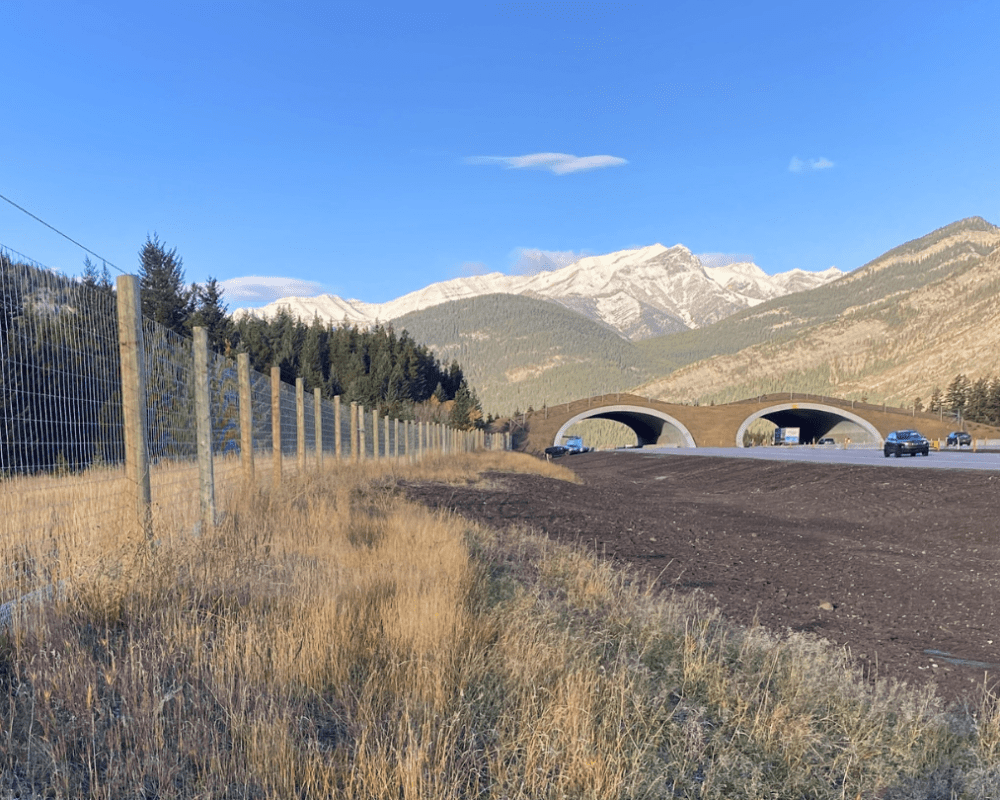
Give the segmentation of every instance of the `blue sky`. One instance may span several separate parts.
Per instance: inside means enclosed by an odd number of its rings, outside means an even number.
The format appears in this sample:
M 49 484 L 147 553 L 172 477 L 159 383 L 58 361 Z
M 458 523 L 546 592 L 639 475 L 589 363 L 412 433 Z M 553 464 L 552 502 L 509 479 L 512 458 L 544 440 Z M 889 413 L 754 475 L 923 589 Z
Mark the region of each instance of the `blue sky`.
M 145 236 L 154 232 L 183 258 L 188 281 L 225 280 L 230 308 L 323 291 L 377 303 L 464 273 L 522 270 L 523 254 L 545 250 L 554 261 L 652 244 L 683 244 L 693 251 L 751 258 L 766 271 L 853 269 L 896 245 L 968 215 L 1000 223 L 1000 60 L 996 53 L 1000 2 L 914 2 L 437 3 L 364 5 L 321 2 L 144 2 L 6 0 L 2 5 L 4 122 L 0 129 L 0 193 L 126 271 L 134 271 Z M 51 267 L 78 274 L 86 253 L 5 202 L 0 202 L 0 244 Z

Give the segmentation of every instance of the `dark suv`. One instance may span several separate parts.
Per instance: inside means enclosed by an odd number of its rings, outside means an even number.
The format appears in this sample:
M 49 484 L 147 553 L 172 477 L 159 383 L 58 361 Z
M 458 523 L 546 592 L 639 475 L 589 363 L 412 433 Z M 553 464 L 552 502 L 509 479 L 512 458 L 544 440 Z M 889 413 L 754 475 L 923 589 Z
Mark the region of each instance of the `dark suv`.
M 918 452 L 927 457 L 929 453 L 929 441 L 915 430 L 900 430 L 889 433 L 885 440 L 883 450 L 885 458 L 891 455 L 898 457 L 904 454 L 915 456 Z
M 962 431 L 956 431 L 949 434 L 946 441 L 947 446 L 971 446 L 972 442 L 971 436 L 968 432 Z

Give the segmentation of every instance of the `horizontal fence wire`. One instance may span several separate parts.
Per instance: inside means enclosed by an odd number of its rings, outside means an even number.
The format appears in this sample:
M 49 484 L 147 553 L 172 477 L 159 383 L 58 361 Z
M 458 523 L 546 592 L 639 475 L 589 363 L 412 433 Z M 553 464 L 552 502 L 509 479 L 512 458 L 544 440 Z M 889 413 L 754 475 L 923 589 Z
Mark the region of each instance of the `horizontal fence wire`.
M 306 392 L 303 397 L 303 416 L 304 420 L 303 429 L 306 453 L 311 455 L 316 453 L 315 405 L 315 400 L 312 393 Z
M 115 295 L 110 289 L 84 284 L 47 269 L 14 251 L 0 248 L 0 477 L 0 603 L 54 577 L 42 571 L 43 554 L 63 551 L 68 540 L 88 542 L 113 536 L 127 509 L 123 487 L 124 440 Z M 80 564 L 92 548 L 81 547 Z
M 297 450 L 297 433 L 295 388 L 285 383 L 280 383 L 280 411 L 281 451 L 283 456 L 288 457 L 296 456 Z
M 210 413 L 212 424 L 212 449 L 215 456 L 227 457 L 240 455 L 241 442 L 239 396 L 239 380 L 237 364 L 232 359 L 210 352 L 208 356 L 209 360 L 209 373 Z
M 197 432 L 195 412 L 193 343 L 190 338 L 182 336 L 147 318 L 142 318 L 146 408 L 146 443 L 149 461 L 154 536 L 167 537 L 177 530 L 191 530 L 199 518 L 199 476 L 197 462 Z
M 336 449 L 336 438 L 337 434 L 335 424 L 336 423 L 334 405 L 331 401 L 325 399 L 321 401 L 321 436 L 324 453 L 335 457 Z

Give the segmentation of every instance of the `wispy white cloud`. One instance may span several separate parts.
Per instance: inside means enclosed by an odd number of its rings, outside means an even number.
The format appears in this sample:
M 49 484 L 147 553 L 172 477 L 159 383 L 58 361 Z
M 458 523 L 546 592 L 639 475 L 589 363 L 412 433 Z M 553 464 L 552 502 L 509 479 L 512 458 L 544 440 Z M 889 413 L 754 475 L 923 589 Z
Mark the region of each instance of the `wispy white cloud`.
M 543 272 L 555 270 L 568 265 L 586 256 L 584 252 L 564 251 L 549 251 L 533 248 L 526 248 L 520 247 L 511 252 L 511 265 L 509 274 L 520 275 L 533 275 Z
M 834 162 L 824 157 L 814 158 L 805 160 L 793 155 L 788 167 L 790 172 L 797 173 L 829 169 L 835 167 Z
M 703 266 L 712 268 L 730 265 L 740 263 L 753 263 L 753 255 L 740 253 L 722 253 L 714 252 L 712 253 L 701 253 L 696 256 Z
M 245 276 L 219 281 L 224 293 L 224 299 L 229 306 L 263 305 L 285 297 L 315 296 L 322 293 L 322 285 L 317 282 L 278 276 Z
M 608 155 L 578 156 L 560 153 L 537 153 L 520 156 L 473 156 L 465 159 L 465 163 L 475 165 L 501 165 L 508 169 L 539 169 L 548 170 L 558 175 L 624 165 L 628 163 L 626 159 Z

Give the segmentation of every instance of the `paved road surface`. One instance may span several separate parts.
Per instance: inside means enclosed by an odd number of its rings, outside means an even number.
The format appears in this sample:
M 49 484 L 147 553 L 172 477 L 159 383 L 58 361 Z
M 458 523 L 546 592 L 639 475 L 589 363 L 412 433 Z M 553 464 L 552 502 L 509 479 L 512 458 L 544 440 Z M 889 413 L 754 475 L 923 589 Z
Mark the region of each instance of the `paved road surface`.
M 721 448 L 686 448 L 649 446 L 641 449 L 621 451 L 638 454 L 715 456 L 814 463 L 858 464 L 910 469 L 917 468 L 989 470 L 1000 471 L 1000 452 L 980 452 L 945 450 L 937 452 L 932 450 L 928 456 L 909 456 L 885 458 L 881 449 L 844 449 L 836 447 L 793 446 L 783 447 Z

